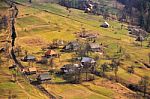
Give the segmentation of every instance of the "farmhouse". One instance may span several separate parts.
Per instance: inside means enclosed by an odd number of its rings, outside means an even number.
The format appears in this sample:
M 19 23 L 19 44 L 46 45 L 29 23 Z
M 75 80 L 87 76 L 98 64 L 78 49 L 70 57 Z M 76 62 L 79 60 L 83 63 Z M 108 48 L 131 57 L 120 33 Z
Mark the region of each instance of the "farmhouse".
M 44 83 L 43 82 L 51 80 L 51 78 L 49 74 L 50 73 L 43 73 L 38 75 L 37 79 L 40 83 Z
M 68 64 L 64 65 L 62 68 L 61 66 L 61 71 L 66 74 L 74 74 L 81 66 L 78 64 Z
M 73 42 L 69 42 L 66 46 L 63 47 L 63 51 L 75 51 L 79 49 L 79 43 L 76 41 L 71 41 Z

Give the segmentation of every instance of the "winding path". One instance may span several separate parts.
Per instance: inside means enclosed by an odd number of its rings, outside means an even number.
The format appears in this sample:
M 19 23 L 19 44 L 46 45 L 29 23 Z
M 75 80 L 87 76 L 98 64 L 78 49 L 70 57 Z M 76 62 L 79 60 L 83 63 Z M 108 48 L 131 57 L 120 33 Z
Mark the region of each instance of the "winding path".
M 21 64 L 22 63 L 18 61 L 15 55 L 14 48 L 13 48 L 15 45 L 16 33 L 15 35 L 16 31 L 15 33 L 15 26 L 14 28 L 15 24 L 15 20 L 18 14 L 18 10 L 16 4 L 17 3 L 11 0 L 5 0 L 5 2 L 9 5 L 10 5 L 11 8 L 15 8 L 16 9 L 11 9 L 12 13 L 10 18 L 11 20 L 10 21 L 11 25 L 10 23 L 11 36 L 12 42 L 11 41 L 12 44 L 10 54 L 11 55 L 13 60 L 15 63 L 20 69 L 20 71 L 25 67 Z M 37 85 L 33 85 L 44 94 L 50 99 L 56 99 L 56 97 L 50 93 L 42 86 L 38 84 L 35 84 Z M 28 77 L 26 76 L 28 75 L 21 75 L 27 80 L 30 84 L 30 81 Z M 20 84 L 21 83 L 17 82 L 20 87 L 24 89 Z M 26 95 L 30 97 L 30 95 L 26 92 L 24 93 L 28 94 Z

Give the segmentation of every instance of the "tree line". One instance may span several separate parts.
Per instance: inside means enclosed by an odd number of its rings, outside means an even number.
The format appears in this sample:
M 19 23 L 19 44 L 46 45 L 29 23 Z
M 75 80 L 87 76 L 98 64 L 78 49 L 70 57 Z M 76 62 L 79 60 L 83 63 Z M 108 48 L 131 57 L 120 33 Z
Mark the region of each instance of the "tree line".
M 142 28 L 149 32 L 150 32 L 150 1 L 148 0 L 116 0 L 118 1 L 124 4 L 125 4 L 124 10 L 123 12 L 128 16 L 131 18 L 137 18 L 137 25 L 138 25 Z

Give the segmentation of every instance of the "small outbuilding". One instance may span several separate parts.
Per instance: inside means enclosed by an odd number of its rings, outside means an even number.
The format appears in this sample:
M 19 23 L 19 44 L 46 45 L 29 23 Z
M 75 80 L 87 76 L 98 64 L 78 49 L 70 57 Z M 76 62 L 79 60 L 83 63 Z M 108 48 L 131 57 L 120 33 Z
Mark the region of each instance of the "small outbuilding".
M 100 45 L 96 43 L 89 43 L 88 46 L 89 50 L 93 52 L 101 52 L 102 51 Z
M 80 32 L 79 37 L 87 39 L 93 39 L 97 38 L 97 34 L 87 33 L 81 33 Z
M 32 55 L 28 55 L 24 57 L 23 61 L 36 61 L 36 57 Z
M 57 57 L 58 54 L 56 54 L 58 53 L 53 50 L 49 50 L 45 53 L 45 57 L 49 58 L 52 57 Z
M 21 71 L 24 73 L 28 75 L 35 74 L 37 73 L 37 71 L 36 67 L 28 67 L 30 68 L 25 68 Z
M 36 74 L 37 70 L 37 68 L 35 67 L 32 67 L 28 68 L 29 73 L 32 74 Z
M 95 64 L 96 62 L 93 58 L 87 57 L 82 57 L 81 62 L 82 65 L 85 66 L 90 66 Z
M 104 23 L 100 25 L 100 27 L 109 28 L 110 27 L 109 23 L 105 21 Z
M 137 37 L 136 41 L 144 41 L 144 37 L 140 35 L 140 36 Z

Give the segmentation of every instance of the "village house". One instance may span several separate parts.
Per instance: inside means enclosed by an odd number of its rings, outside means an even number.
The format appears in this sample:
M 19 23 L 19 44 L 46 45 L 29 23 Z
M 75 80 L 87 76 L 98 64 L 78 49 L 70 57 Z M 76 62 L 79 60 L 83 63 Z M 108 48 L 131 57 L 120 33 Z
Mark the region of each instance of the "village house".
M 79 43 L 76 41 L 71 41 L 73 42 L 69 42 L 66 46 L 63 47 L 63 51 L 75 51 L 79 49 Z
M 50 45 L 49 43 L 48 49 L 52 49 L 61 48 L 63 45 L 64 47 L 65 41 L 61 40 L 56 40 L 58 39 L 54 40 L 53 41 Z
M 77 70 L 81 68 L 81 65 L 77 64 L 67 64 L 62 67 L 61 68 L 62 73 L 67 74 L 74 74 Z
M 37 78 L 37 82 L 38 81 L 41 83 L 43 83 L 47 81 L 51 80 L 51 78 L 49 74 L 50 73 L 41 73 L 43 74 L 39 74 Z
M 58 55 L 56 51 L 52 50 L 48 50 L 45 54 L 45 56 L 46 58 L 57 57 Z

